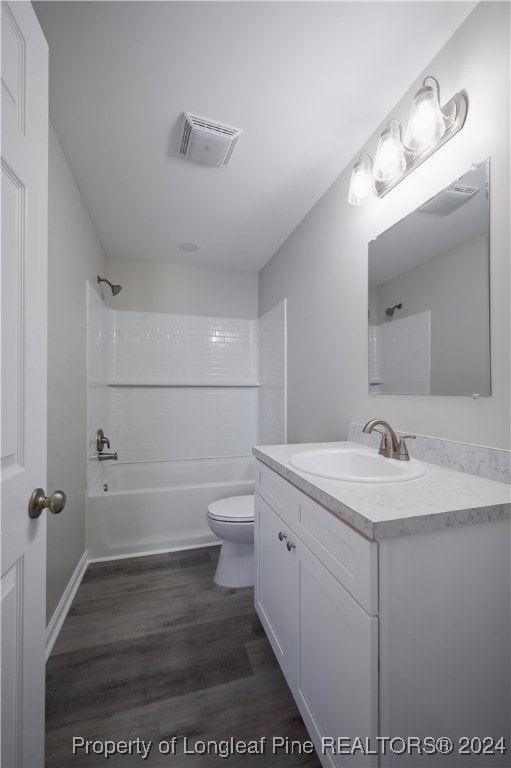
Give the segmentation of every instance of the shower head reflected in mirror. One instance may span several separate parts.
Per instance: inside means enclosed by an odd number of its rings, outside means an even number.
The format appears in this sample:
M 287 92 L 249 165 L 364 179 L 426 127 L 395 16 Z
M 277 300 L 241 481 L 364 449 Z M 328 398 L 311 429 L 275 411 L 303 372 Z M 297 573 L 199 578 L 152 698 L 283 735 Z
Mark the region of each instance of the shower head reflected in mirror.
M 396 309 L 402 309 L 402 303 L 400 303 L 392 307 L 385 310 L 385 314 L 390 317 L 393 317 L 394 313 Z
M 110 286 L 112 293 L 113 296 L 117 295 L 122 289 L 122 285 L 115 285 L 111 283 L 108 279 L 102 278 L 98 275 L 97 278 L 97 282 L 99 283 L 104 282 L 108 284 Z

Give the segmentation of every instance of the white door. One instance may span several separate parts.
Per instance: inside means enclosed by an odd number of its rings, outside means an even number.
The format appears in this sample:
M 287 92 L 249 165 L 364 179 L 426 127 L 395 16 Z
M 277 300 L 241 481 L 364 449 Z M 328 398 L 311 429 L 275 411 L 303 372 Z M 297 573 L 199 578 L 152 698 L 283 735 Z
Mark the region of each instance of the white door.
M 1 415 L 2 419 L 1 460 L 2 501 L 1 516 L 1 737 L 1 768 L 41 768 L 44 764 L 44 701 L 46 513 L 37 519 L 29 519 L 28 499 L 36 487 L 46 487 L 46 380 L 47 272 L 48 56 L 47 45 L 30 2 L 1 3 L 1 61 L 2 117 L 1 248 Z

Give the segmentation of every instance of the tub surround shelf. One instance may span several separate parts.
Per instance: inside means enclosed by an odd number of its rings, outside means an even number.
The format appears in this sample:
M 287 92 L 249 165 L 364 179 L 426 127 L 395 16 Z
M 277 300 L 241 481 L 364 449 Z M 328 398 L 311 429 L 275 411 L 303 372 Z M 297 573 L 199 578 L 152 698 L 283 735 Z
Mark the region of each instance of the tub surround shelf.
M 427 470 L 423 477 L 406 482 L 365 484 L 317 477 L 297 470 L 288 462 L 293 455 L 301 450 L 324 449 L 348 446 L 358 450 L 362 447 L 359 443 L 339 442 L 254 447 L 253 454 L 261 461 L 306 494 L 370 539 L 380 540 L 403 535 L 423 533 L 443 528 L 510 517 L 510 489 L 507 484 L 425 463 Z
M 244 388 L 259 387 L 260 383 L 256 381 L 230 380 L 226 381 L 181 381 L 177 380 L 157 381 L 143 381 L 139 380 L 135 381 L 119 380 L 107 382 L 107 386 L 112 387 L 204 387 L 223 387 Z

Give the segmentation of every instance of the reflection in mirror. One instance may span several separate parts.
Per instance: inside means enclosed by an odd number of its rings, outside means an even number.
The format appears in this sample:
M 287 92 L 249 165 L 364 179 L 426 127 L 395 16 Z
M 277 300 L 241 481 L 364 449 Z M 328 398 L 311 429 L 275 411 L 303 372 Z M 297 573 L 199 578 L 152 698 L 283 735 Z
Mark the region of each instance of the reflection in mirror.
M 489 258 L 489 162 L 487 158 L 374 240 L 369 245 L 369 392 L 378 394 L 490 395 Z

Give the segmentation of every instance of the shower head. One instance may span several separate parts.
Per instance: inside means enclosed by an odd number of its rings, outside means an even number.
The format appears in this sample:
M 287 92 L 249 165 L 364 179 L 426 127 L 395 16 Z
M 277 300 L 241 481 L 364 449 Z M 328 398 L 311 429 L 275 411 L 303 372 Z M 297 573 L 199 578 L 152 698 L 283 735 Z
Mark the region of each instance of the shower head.
M 122 289 L 122 285 L 115 285 L 111 283 L 108 279 L 102 278 L 98 275 L 97 278 L 97 282 L 99 283 L 104 282 L 108 284 L 110 286 L 112 293 L 113 296 L 117 295 Z
M 385 314 L 390 317 L 393 317 L 394 313 L 396 309 L 402 309 L 402 303 L 400 303 L 396 305 L 385 310 Z

